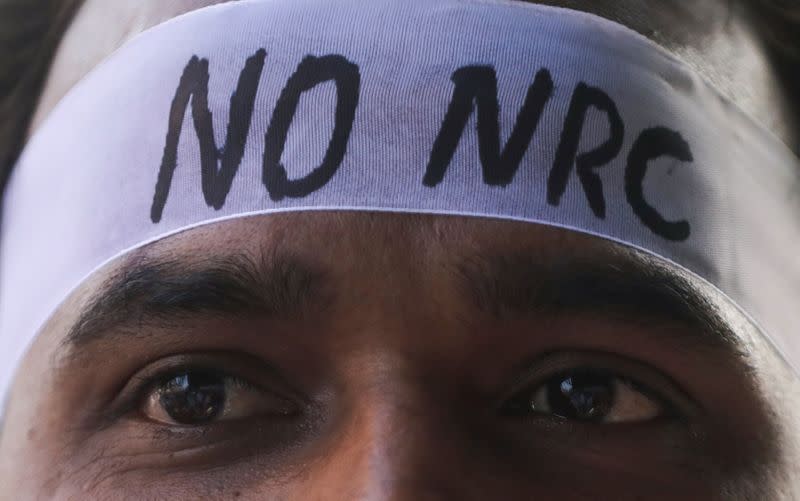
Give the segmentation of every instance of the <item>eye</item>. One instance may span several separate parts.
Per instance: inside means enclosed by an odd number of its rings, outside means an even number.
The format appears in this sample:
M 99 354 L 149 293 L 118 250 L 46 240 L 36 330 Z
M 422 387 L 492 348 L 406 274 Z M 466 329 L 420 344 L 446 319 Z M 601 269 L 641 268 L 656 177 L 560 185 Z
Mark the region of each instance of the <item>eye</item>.
M 527 415 L 534 414 L 555 416 L 563 419 L 595 423 L 627 423 L 651 421 L 666 415 L 667 407 L 653 393 L 636 382 L 608 371 L 591 369 L 576 369 L 561 372 L 550 377 L 543 382 L 514 396 L 506 406 L 506 410 L 513 415 Z
M 237 420 L 260 415 L 289 416 L 298 411 L 294 403 L 273 393 L 262 390 L 246 381 L 217 371 L 202 369 L 186 369 L 174 371 L 169 375 L 158 379 L 151 385 L 142 405 L 142 413 L 151 420 L 169 425 L 196 426 L 206 425 L 213 422 Z

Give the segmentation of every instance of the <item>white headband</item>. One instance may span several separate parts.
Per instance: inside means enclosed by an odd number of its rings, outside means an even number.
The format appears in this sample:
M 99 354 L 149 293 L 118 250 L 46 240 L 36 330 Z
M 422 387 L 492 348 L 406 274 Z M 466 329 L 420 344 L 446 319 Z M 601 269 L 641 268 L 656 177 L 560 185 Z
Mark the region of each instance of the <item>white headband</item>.
M 469 215 L 536 222 L 600 236 L 647 251 L 692 272 L 716 286 L 750 316 L 791 364 L 800 367 L 800 163 L 782 143 L 758 126 L 691 71 L 654 43 L 616 23 L 576 11 L 509 1 L 467 0 L 245 0 L 197 10 L 144 32 L 103 63 L 65 97 L 32 140 L 17 165 L 5 195 L 0 254 L 0 392 L 5 392 L 27 347 L 56 308 L 91 273 L 122 254 L 185 229 L 223 219 L 283 211 L 345 209 Z

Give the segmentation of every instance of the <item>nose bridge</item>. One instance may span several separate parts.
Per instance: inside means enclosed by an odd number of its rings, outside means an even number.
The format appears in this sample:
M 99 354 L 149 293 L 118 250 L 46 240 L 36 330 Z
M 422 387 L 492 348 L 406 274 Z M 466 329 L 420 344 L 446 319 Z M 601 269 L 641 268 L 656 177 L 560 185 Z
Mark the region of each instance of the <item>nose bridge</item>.
M 353 431 L 359 438 L 363 446 L 363 457 L 365 471 L 369 476 L 366 487 L 367 499 L 397 499 L 396 495 L 402 484 L 411 481 L 427 455 L 424 449 L 431 444 L 430 439 L 437 419 L 436 412 L 428 402 L 428 396 L 415 384 L 404 364 L 396 362 L 383 361 L 382 368 L 372 367 L 354 407 Z
M 369 363 L 360 378 L 361 382 L 347 399 L 350 403 L 348 410 L 342 414 L 342 431 L 331 452 L 333 471 L 339 471 L 335 481 L 343 484 L 340 492 L 349 492 L 347 499 L 382 500 L 454 499 L 441 493 L 446 486 L 457 484 L 449 476 L 453 475 L 457 454 L 453 454 L 456 432 L 443 426 L 445 418 L 439 405 L 434 405 L 429 395 L 407 375 L 408 371 L 400 363 L 385 361 Z

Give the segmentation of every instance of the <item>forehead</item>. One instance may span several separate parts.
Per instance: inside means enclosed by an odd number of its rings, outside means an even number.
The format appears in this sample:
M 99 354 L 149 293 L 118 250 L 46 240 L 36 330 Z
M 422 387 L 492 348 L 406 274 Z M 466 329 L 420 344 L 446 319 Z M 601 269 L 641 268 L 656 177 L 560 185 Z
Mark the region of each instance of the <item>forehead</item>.
M 550 264 L 570 262 L 603 263 L 615 260 L 647 263 L 648 258 L 622 246 L 588 235 L 543 225 L 480 217 L 387 213 L 352 211 L 307 211 L 245 217 L 205 225 L 167 237 L 111 262 L 80 287 L 84 300 L 101 293 L 112 278 L 140 261 L 177 261 L 204 267 L 214 258 L 226 259 L 230 256 L 246 256 L 260 262 L 262 258 L 278 256 L 298 260 L 315 268 L 331 271 L 347 282 L 374 275 L 401 274 L 421 282 L 424 276 L 453 270 L 462 264 L 479 258 L 520 257 L 533 264 Z M 76 308 L 61 308 L 69 312 Z
M 337 227 L 340 235 L 354 235 L 359 236 L 380 234 L 383 242 L 393 242 L 402 255 L 403 243 L 410 241 L 427 241 L 423 248 L 431 248 L 430 241 L 440 242 L 449 249 L 463 249 L 473 245 L 478 247 L 492 245 L 523 246 L 557 253 L 567 249 L 571 250 L 592 248 L 587 239 L 576 237 L 554 237 L 555 233 L 539 235 L 539 231 L 526 231 L 523 237 L 515 236 L 515 231 L 508 230 L 517 226 L 501 225 L 480 221 L 456 223 L 449 219 L 448 224 L 419 224 L 415 227 L 393 224 L 390 230 L 385 230 L 383 225 L 369 225 L 357 219 L 327 221 L 320 224 L 305 216 L 299 224 L 272 222 L 265 228 L 238 230 L 236 224 L 224 229 L 204 230 L 204 238 L 175 238 L 153 249 L 165 249 L 171 246 L 180 250 L 181 241 L 191 250 L 201 242 L 205 245 L 218 244 L 223 246 L 232 245 L 237 235 L 272 234 L 290 233 L 292 242 L 303 241 L 303 237 L 317 237 L 328 234 L 332 246 L 341 247 L 349 241 L 358 246 L 359 240 L 341 240 L 336 237 Z M 613 7 L 611 3 L 562 3 L 567 6 L 595 12 L 624 21 L 639 31 L 660 39 L 675 50 L 693 43 L 700 45 L 698 39 L 719 36 L 715 27 L 698 25 L 697 36 L 689 40 L 676 29 L 674 36 L 658 26 L 680 26 L 686 32 L 686 26 L 693 25 L 695 14 L 672 3 L 662 2 L 627 2 L 627 8 Z M 98 48 L 98 53 L 109 52 L 113 47 L 143 29 L 201 5 L 178 2 L 167 6 L 144 1 L 138 7 L 117 11 L 113 22 L 104 24 L 109 34 L 101 38 L 109 41 L 107 49 Z M 90 0 L 76 21 L 59 58 L 61 62 L 67 58 L 70 41 L 83 45 L 97 27 L 100 13 L 109 13 L 108 8 Z M 687 20 L 682 24 L 671 21 L 682 16 Z M 241 245 L 256 246 L 257 242 L 247 240 Z M 704 2 L 710 6 L 719 7 L 718 2 Z M 307 242 L 314 242 L 314 238 L 306 238 Z M 282 232 L 281 227 L 291 228 Z M 254 224 L 248 221 L 244 226 Z M 437 238 L 445 234 L 447 238 Z
M 697 43 L 700 38 L 720 36 L 713 26 L 698 26 L 697 37 L 688 40 L 676 30 L 674 36 L 663 30 L 658 26 L 681 26 L 685 32 L 687 26 L 694 25 L 695 13 L 678 7 L 673 2 L 638 2 L 636 8 L 632 2 L 621 10 L 610 3 L 601 3 L 580 5 L 576 3 L 564 3 L 567 7 L 581 8 L 624 20 L 638 30 L 664 40 L 675 50 L 692 43 Z M 172 16 L 200 6 L 197 2 L 191 5 L 179 2 L 165 6 L 158 4 L 143 2 L 140 6 L 127 11 L 118 12 L 112 23 L 107 23 L 106 28 L 111 33 L 117 33 L 104 38 L 114 41 L 109 44 L 120 43 L 137 32 Z M 448 230 L 449 237 L 442 240 L 449 244 L 449 248 L 465 248 L 478 242 L 482 245 L 518 244 L 524 239 L 508 235 L 508 231 L 495 228 L 488 232 L 479 224 L 475 224 L 467 230 Z M 430 237 L 447 233 L 441 229 L 441 225 L 422 224 L 413 229 L 393 227 L 391 231 L 383 231 L 383 235 L 395 235 L 394 245 L 398 245 L 398 252 L 403 251 L 402 243 L 411 240 L 437 240 Z M 91 1 L 84 7 L 71 32 L 72 40 L 84 44 L 98 24 L 97 17 L 102 11 L 103 7 Z M 580 249 L 588 247 L 587 239 L 570 241 L 569 237 L 559 237 L 562 241 L 559 245 L 554 242 L 554 237 L 550 235 L 535 242 L 528 242 L 528 247 L 539 249 L 555 249 L 556 253 L 563 249 Z M 316 236 L 331 232 L 330 228 L 337 228 L 336 224 L 329 222 L 317 224 L 304 219 L 301 224 L 294 225 L 291 232 L 293 241 L 301 240 L 302 232 L 298 231 L 297 227 L 307 228 L 305 235 Z M 207 238 L 199 239 L 195 238 L 188 240 L 176 238 L 175 242 L 188 242 L 196 246 L 198 241 L 218 242 L 222 245 L 234 241 L 234 236 L 220 237 L 218 232 L 237 234 L 235 229 L 220 230 L 216 228 Z M 350 230 L 361 228 L 357 231 L 339 231 L 342 234 L 363 236 L 370 233 L 364 229 L 364 224 L 350 219 L 345 226 Z M 275 223 L 273 228 L 245 231 L 239 232 L 243 235 L 278 232 L 281 224 Z M 329 240 L 341 247 L 346 241 L 339 241 L 334 233 Z M 708 4 L 712 10 L 721 6 L 716 2 L 704 2 L 704 6 Z M 539 233 L 530 231 L 525 233 L 525 238 L 529 240 Z M 682 16 L 686 17 L 686 23 L 677 23 L 672 21 Z M 623 13 L 638 13 L 637 16 L 623 18 Z M 456 239 L 465 234 L 470 234 L 469 238 Z M 462 226 L 451 222 L 452 227 L 458 228 Z M 249 241 L 244 243 L 253 246 L 254 242 Z M 388 242 L 389 238 L 385 236 L 383 241 Z M 67 43 L 62 50 L 67 51 Z M 425 232 L 419 228 L 428 228 Z M 564 244 L 563 240 L 567 240 L 569 244 Z M 101 54 L 104 49 L 98 49 Z
M 541 225 L 489 218 L 415 214 L 401 214 L 351 211 L 309 211 L 248 217 L 212 224 L 175 235 L 151 246 L 150 253 L 167 255 L 202 249 L 210 253 L 223 253 L 233 249 L 259 252 L 282 246 L 298 251 L 308 248 L 307 254 L 323 254 L 312 243 L 327 242 L 328 249 L 351 250 L 355 247 L 384 247 L 383 253 L 395 253 L 405 257 L 411 247 L 416 252 L 426 251 L 455 255 L 467 255 L 478 250 L 524 250 L 528 253 L 540 253 L 538 257 L 546 257 L 569 251 L 577 254 L 601 256 L 623 251 L 612 244 L 591 236 Z
M 264 276 L 255 288 L 286 278 L 275 274 L 273 268 L 286 265 L 303 276 L 319 276 L 337 295 L 359 297 L 351 288 L 374 290 L 377 282 L 382 290 L 392 289 L 399 300 L 413 302 L 425 294 L 435 294 L 458 310 L 463 304 L 465 290 L 471 299 L 481 295 L 495 295 L 501 288 L 517 301 L 536 301 L 561 289 L 567 295 L 555 300 L 577 301 L 590 309 L 602 304 L 622 306 L 622 315 L 655 312 L 666 321 L 685 322 L 707 333 L 704 337 L 714 345 L 718 339 L 745 354 L 759 339 L 753 328 L 717 290 L 689 272 L 640 251 L 591 235 L 540 224 L 478 217 L 346 211 L 311 211 L 252 216 L 213 223 L 179 233 L 117 258 L 87 280 L 59 310 L 55 329 L 45 329 L 63 336 L 72 329 L 79 312 L 117 292 L 118 287 L 155 273 L 161 285 L 174 274 L 200 277 L 207 272 L 240 275 L 238 262 L 248 264 L 247 273 Z M 197 284 L 209 286 L 203 278 Z M 630 291 L 640 291 L 640 298 Z

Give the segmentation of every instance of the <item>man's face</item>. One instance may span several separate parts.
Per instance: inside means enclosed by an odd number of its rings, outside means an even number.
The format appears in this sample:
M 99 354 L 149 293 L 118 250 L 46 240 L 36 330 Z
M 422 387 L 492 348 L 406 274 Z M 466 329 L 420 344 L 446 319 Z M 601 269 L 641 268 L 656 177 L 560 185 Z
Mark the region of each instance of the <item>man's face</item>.
M 237 493 L 263 499 L 387 498 L 514 499 L 530 496 L 587 498 L 598 493 L 613 499 L 666 497 L 709 499 L 764 481 L 781 467 L 781 431 L 759 380 L 748 375 L 746 365 L 760 362 L 741 350 L 764 350 L 731 333 L 716 332 L 718 319 L 691 308 L 705 308 L 692 294 L 711 297 L 641 258 L 584 236 L 529 224 L 440 217 L 343 214 L 298 214 L 241 220 L 196 230 L 157 244 L 107 269 L 60 311 L 21 369 L 2 448 L 17 470 L 13 481 L 44 486 L 47 496 L 192 497 L 199 492 L 232 497 Z M 102 290 L 99 302 L 87 296 Z
M 536 225 L 475 218 L 325 212 L 262 216 L 216 224 L 171 237 L 109 265 L 74 293 L 45 327 L 18 371 L 0 441 L 0 485 L 16 497 L 104 498 L 401 499 L 641 499 L 790 498 L 800 493 L 792 472 L 800 451 L 799 384 L 742 315 L 706 286 L 647 257 L 588 236 Z M 592 2 L 591 9 L 647 32 L 717 80 L 754 115 L 775 117 L 780 104 L 764 58 L 744 25 L 725 20 L 722 3 L 708 2 L 692 14 L 669 2 Z M 73 64 L 99 26 L 93 20 L 108 13 L 108 2 L 89 2 L 78 18 L 55 63 L 39 115 L 84 72 L 131 33 L 200 5 L 196 2 L 140 2 L 103 25 L 107 45 L 81 65 Z M 740 47 L 745 57 L 725 59 L 730 46 Z M 699 18 L 721 19 L 718 26 L 703 26 Z

